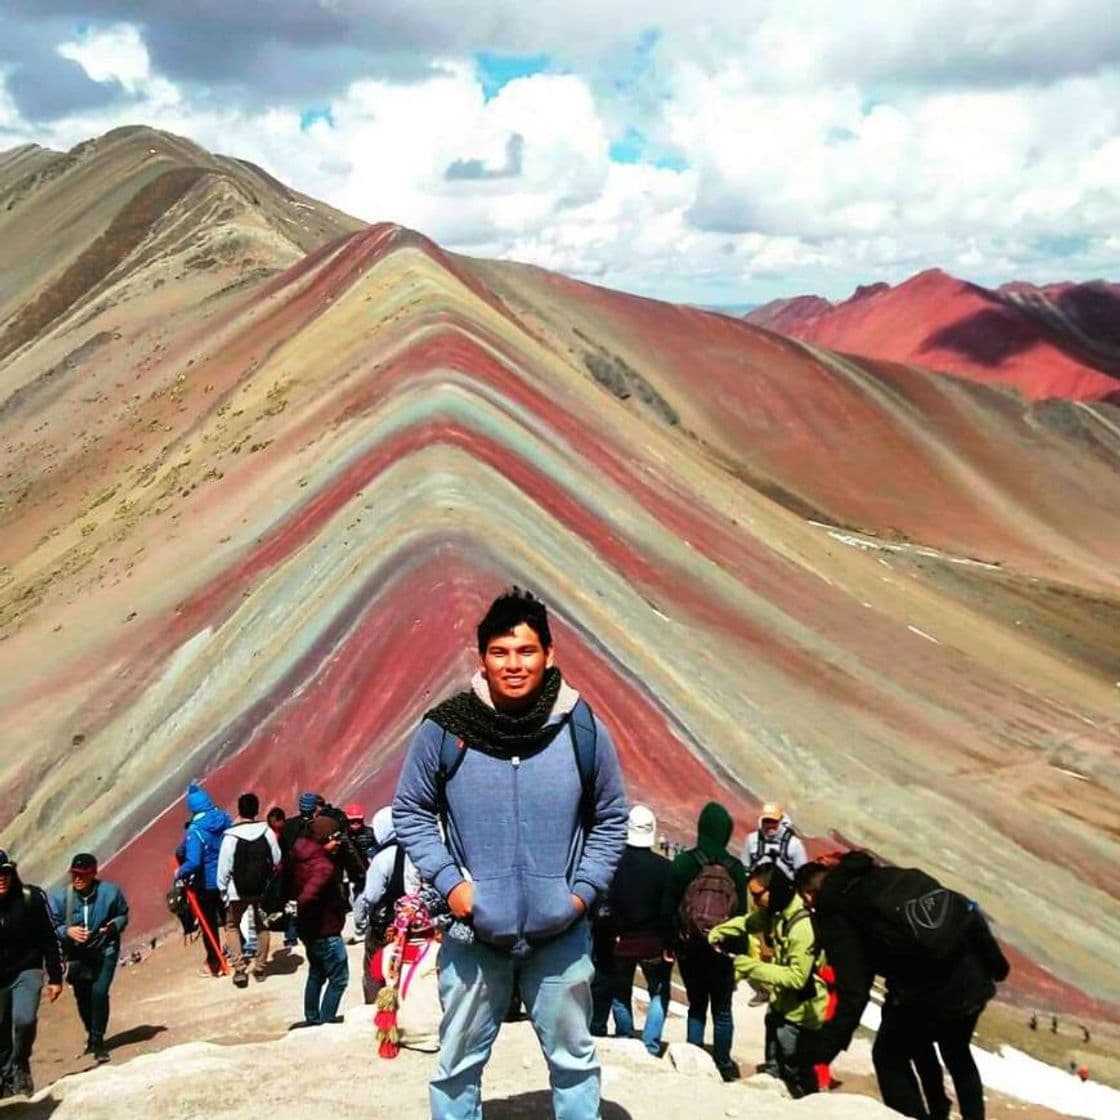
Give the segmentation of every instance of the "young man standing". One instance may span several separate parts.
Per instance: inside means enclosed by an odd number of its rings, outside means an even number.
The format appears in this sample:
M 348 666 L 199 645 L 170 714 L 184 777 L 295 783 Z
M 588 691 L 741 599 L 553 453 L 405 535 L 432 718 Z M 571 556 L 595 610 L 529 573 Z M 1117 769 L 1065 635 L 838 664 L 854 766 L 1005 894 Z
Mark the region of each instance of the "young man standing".
M 268 824 L 257 820 L 260 808 L 258 796 L 246 792 L 238 798 L 239 819 L 223 836 L 218 859 L 217 886 L 226 908 L 225 943 L 231 964 L 233 984 L 242 988 L 247 985 L 249 972 L 258 981 L 263 979 L 270 945 L 270 934 L 261 905 L 265 890 L 281 864 L 280 849 L 274 831 Z M 241 928 L 246 912 L 251 910 L 257 942 L 256 951 L 250 964 Z
M 553 644 L 544 603 L 514 587 L 494 601 L 477 630 L 479 668 L 470 687 L 427 713 L 413 739 L 392 806 L 398 837 L 423 877 L 445 897 L 452 914 L 473 931 L 473 941 L 446 936 L 440 950 L 441 1048 L 429 1095 L 433 1120 L 481 1120 L 480 1080 L 516 983 L 548 1064 L 556 1120 L 598 1120 L 601 1074 L 589 1027 L 592 971 L 587 911 L 609 886 L 626 842 L 627 806 L 617 756 L 610 735 L 553 664 Z
M 110 1009 L 109 990 L 115 977 L 120 953 L 120 938 L 129 921 L 129 907 L 123 894 L 117 885 L 99 879 L 97 859 L 90 853 L 79 853 L 73 857 L 69 871 L 70 884 L 52 895 L 51 902 L 58 936 L 68 961 L 67 979 L 73 988 L 79 1014 L 88 1034 L 85 1053 L 93 1056 L 98 1063 L 110 1061 L 104 1042 Z
M 50 1003 L 57 1000 L 62 991 L 62 960 L 47 898 L 39 887 L 22 884 L 15 864 L 4 850 L 0 850 L 0 1097 L 32 1094 L 34 1089 L 30 1071 L 30 1060 L 37 1030 L 37 1020 L 45 971 L 47 982 L 45 990 Z

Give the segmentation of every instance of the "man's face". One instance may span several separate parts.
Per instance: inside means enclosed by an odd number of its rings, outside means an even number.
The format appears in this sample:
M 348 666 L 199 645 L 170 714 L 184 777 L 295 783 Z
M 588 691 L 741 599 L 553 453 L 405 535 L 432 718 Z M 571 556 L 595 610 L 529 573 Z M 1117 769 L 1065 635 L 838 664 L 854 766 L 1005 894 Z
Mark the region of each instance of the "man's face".
M 780 821 L 774 818 L 763 818 L 760 823 L 762 831 L 768 836 L 773 835 L 778 828 Z
M 348 818 L 348 827 L 351 832 L 356 833 L 362 829 L 364 821 L 360 818 Z
M 748 893 L 753 904 L 760 909 L 766 909 L 769 907 L 770 897 L 769 887 L 756 880 L 751 880 L 748 884 Z
M 10 890 L 13 876 L 11 870 L 8 869 L 0 871 L 0 897 L 6 896 Z
M 515 710 L 531 705 L 542 685 L 544 673 L 553 664 L 553 651 L 544 649 L 536 632 L 527 623 L 520 623 L 511 632 L 493 637 L 480 658 L 480 666 L 486 678 L 495 707 L 500 710 Z
M 69 877 L 72 885 L 76 891 L 83 892 L 89 888 L 92 883 L 95 876 L 94 872 L 90 870 L 70 870 Z
M 814 906 L 816 891 L 807 889 L 802 889 L 798 892 L 803 902 L 808 909 L 812 910 Z

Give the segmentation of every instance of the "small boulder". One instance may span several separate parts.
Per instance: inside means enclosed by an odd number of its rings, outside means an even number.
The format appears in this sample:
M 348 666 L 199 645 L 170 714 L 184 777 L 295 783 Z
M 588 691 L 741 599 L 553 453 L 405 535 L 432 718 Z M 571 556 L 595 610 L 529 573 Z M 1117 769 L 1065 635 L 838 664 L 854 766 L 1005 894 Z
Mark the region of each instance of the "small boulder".
M 701 1078 L 722 1083 L 722 1078 L 711 1056 L 702 1048 L 683 1042 L 671 1042 L 668 1048 L 666 1056 L 676 1072 L 685 1076 Z

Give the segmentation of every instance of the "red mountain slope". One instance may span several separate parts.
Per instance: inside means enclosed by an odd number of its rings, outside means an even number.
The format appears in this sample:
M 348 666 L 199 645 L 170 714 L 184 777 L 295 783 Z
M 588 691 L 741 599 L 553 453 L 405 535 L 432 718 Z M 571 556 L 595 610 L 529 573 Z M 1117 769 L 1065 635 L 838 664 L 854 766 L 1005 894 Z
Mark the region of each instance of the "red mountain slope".
M 745 318 L 752 323 L 804 341 L 847 353 L 913 364 L 983 382 L 1016 388 L 1031 401 L 1049 398 L 1120 401 L 1120 285 L 1102 283 L 1053 285 L 1043 288 L 1015 283 L 994 291 L 964 282 L 935 269 L 918 274 L 897 287 L 879 284 L 859 289 L 849 300 L 833 306 L 815 296 L 776 301 L 750 312 Z

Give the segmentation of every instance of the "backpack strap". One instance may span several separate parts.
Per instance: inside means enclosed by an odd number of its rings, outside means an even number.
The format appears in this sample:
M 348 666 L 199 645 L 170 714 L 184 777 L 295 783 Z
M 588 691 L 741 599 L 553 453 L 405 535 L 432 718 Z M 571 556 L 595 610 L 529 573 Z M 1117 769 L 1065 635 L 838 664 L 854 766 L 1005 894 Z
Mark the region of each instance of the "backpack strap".
M 65 921 L 67 929 L 73 925 L 74 888 L 68 885 L 66 893 L 65 916 Z
M 441 727 L 441 737 L 439 751 L 439 763 L 435 777 L 437 790 L 437 811 L 446 836 L 448 828 L 449 807 L 446 790 L 448 784 L 456 774 L 467 753 L 467 745 L 463 739 L 451 736 L 446 730 Z
M 585 835 L 590 831 L 594 824 L 595 814 L 594 786 L 597 757 L 597 730 L 593 714 L 589 705 L 581 698 L 574 707 L 569 717 L 569 732 L 581 787 L 580 815 Z
M 789 862 L 789 850 L 794 834 L 792 827 L 786 829 L 783 833 L 780 841 L 778 857 L 780 861 L 788 866 Z

